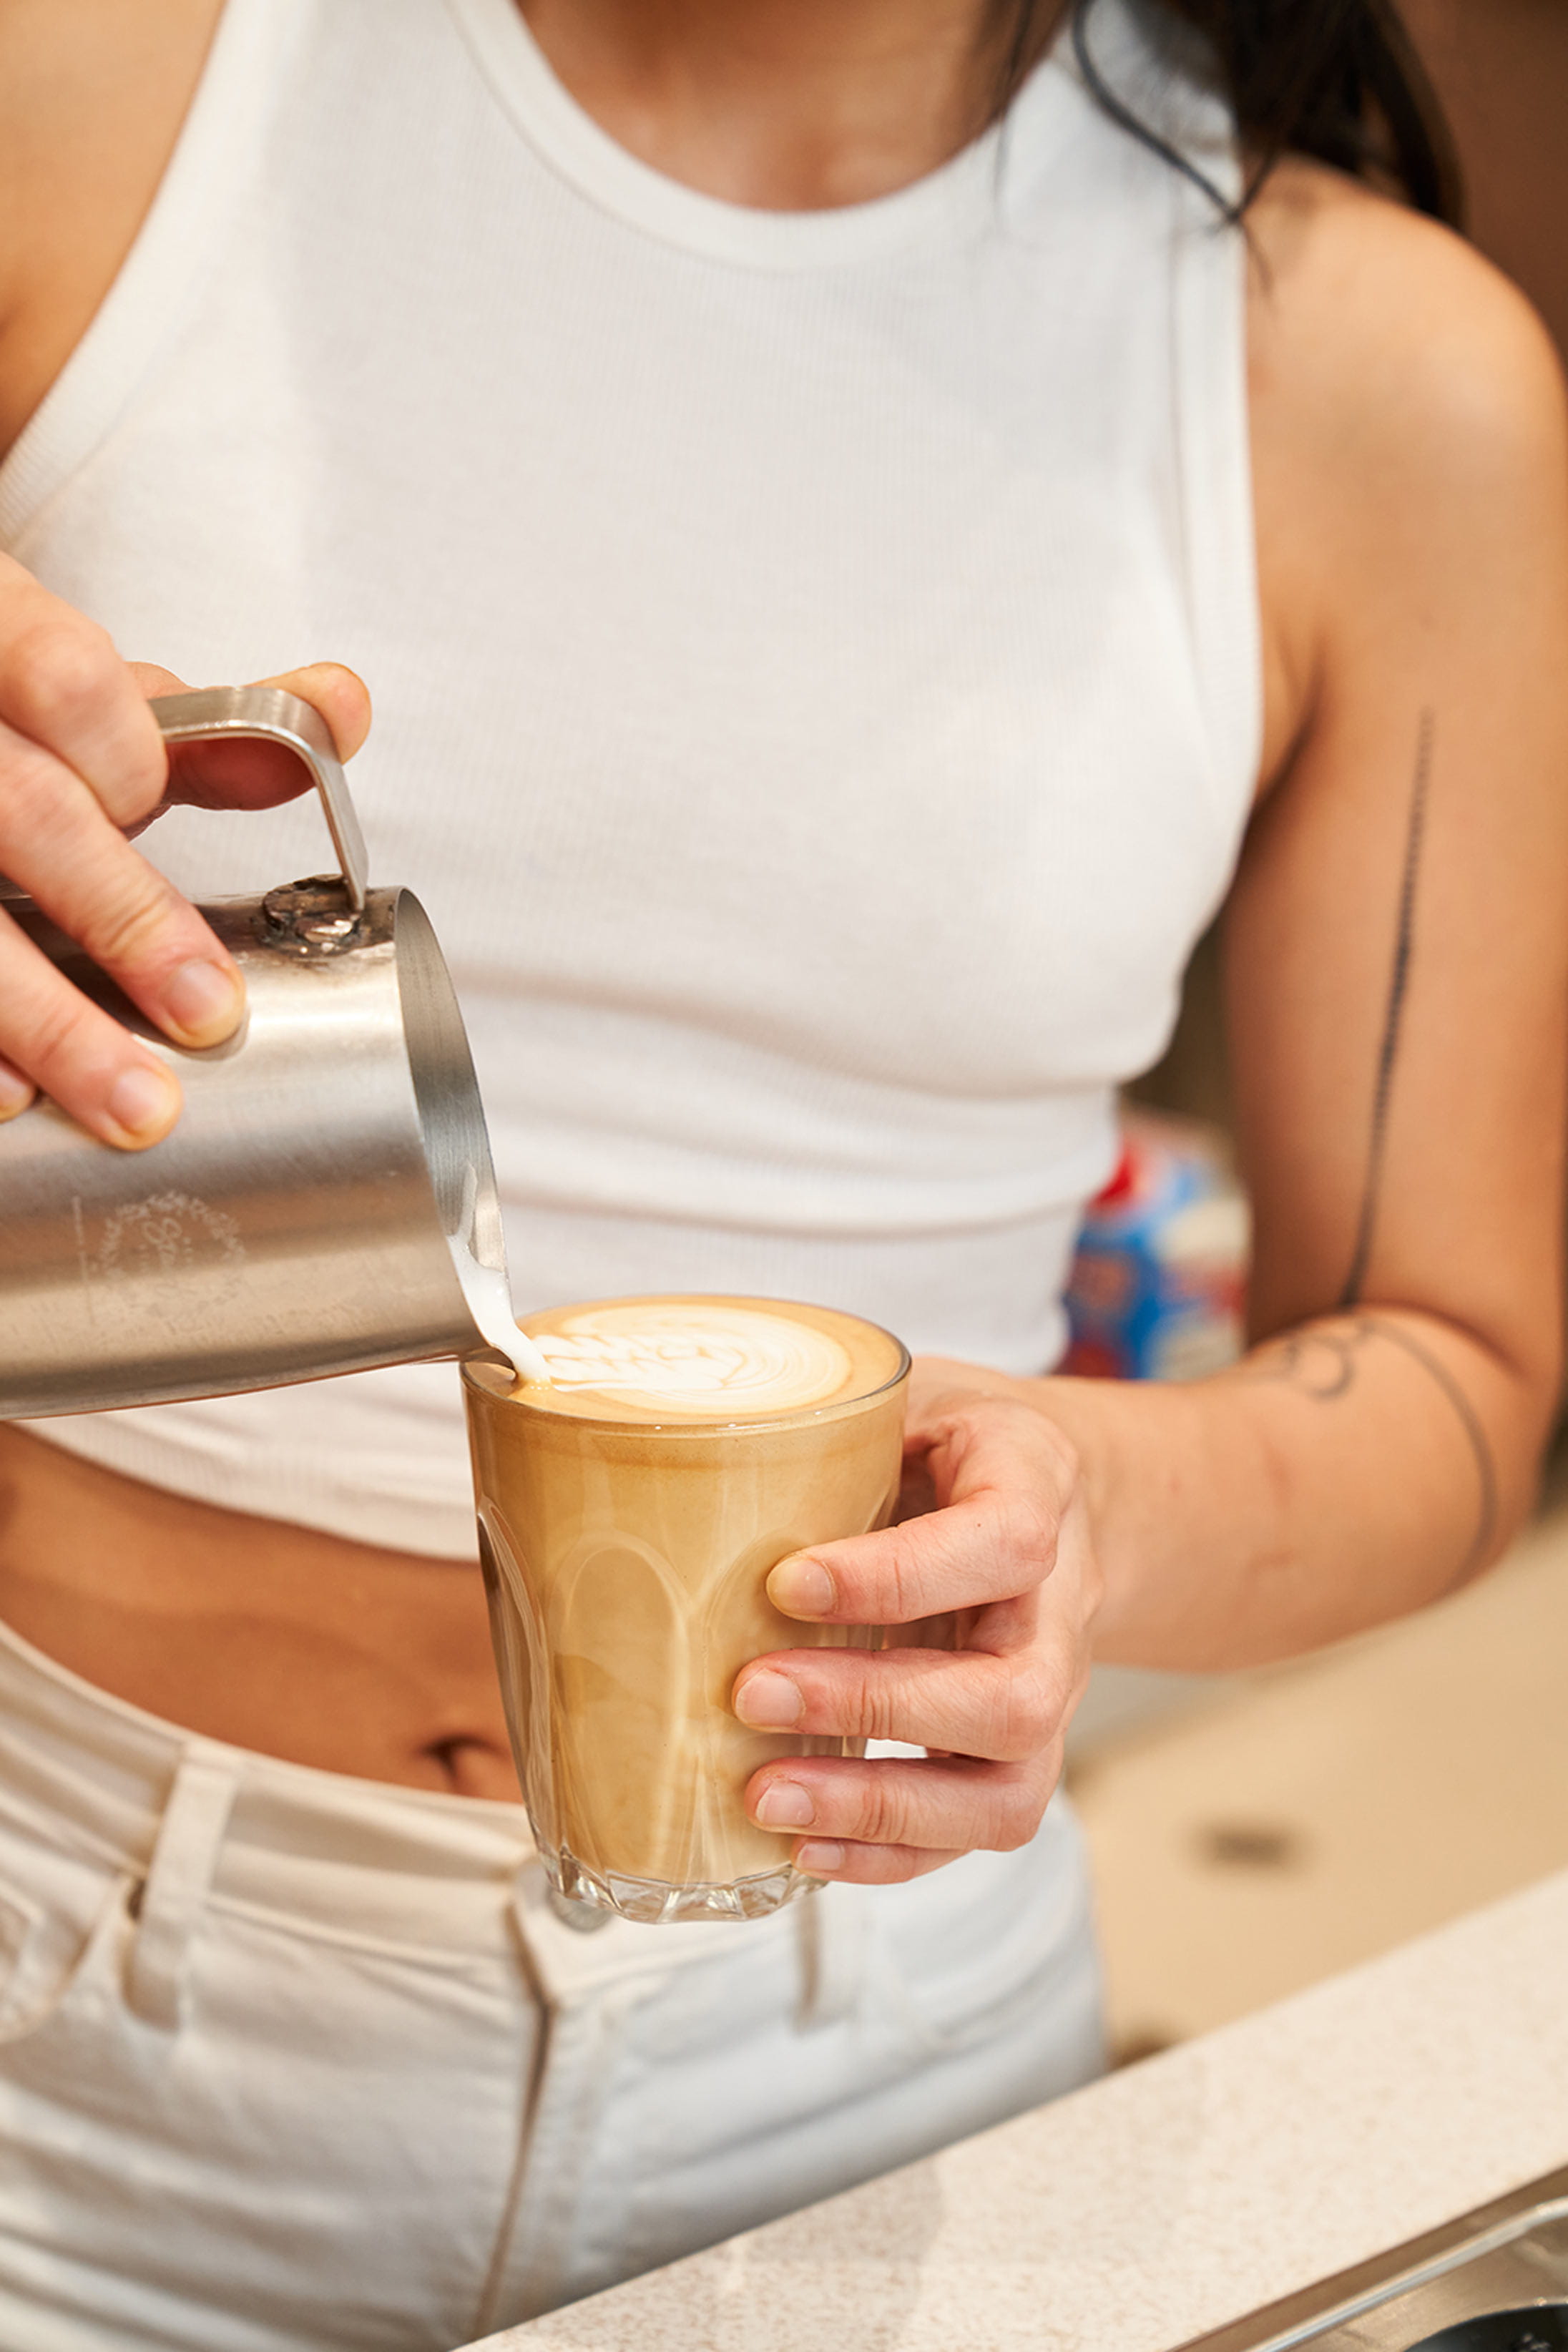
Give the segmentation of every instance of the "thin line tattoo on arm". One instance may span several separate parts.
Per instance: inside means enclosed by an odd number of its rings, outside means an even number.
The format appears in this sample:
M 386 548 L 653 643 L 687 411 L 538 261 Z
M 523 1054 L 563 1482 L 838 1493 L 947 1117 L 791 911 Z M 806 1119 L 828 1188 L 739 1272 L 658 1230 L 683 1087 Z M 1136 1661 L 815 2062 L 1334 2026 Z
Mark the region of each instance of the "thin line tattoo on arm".
M 1362 1297 L 1375 1230 L 1383 1175 L 1392 1086 L 1412 959 L 1415 895 L 1424 836 L 1435 725 L 1434 713 L 1429 707 L 1421 713 L 1408 817 L 1393 961 L 1374 1083 L 1366 1174 L 1349 1271 L 1337 1304 L 1342 1310 L 1358 1305 Z
M 1462 1581 L 1489 1556 L 1500 1519 L 1499 1480 L 1495 1459 L 1483 1423 L 1461 1384 L 1437 1356 L 1404 1325 L 1361 1308 L 1381 1200 L 1392 1092 L 1413 957 L 1416 895 L 1424 845 L 1436 718 L 1429 706 L 1420 715 L 1399 893 L 1394 950 L 1374 1079 L 1365 1178 L 1349 1269 L 1336 1307 L 1341 1313 L 1360 1308 L 1340 1326 L 1313 1325 L 1283 1336 L 1256 1360 L 1256 1376 L 1289 1384 L 1316 1402 L 1331 1402 L 1347 1394 L 1358 1379 L 1360 1356 L 1373 1340 L 1385 1339 L 1422 1369 L 1442 1391 L 1460 1425 L 1473 1459 L 1479 1490 L 1478 1521 L 1457 1580 Z
M 1477 1528 L 1456 1580 L 1462 1582 L 1489 1557 L 1499 1518 L 1499 1479 L 1490 1444 L 1472 1402 L 1446 1365 L 1412 1333 L 1401 1325 L 1363 1311 L 1341 1327 L 1311 1327 L 1286 1335 L 1254 1360 L 1254 1377 L 1287 1383 L 1318 1402 L 1332 1402 L 1349 1392 L 1358 1378 L 1359 1356 L 1372 1340 L 1382 1339 L 1397 1347 L 1432 1378 L 1447 1400 L 1464 1431 L 1475 1465 L 1479 1492 Z

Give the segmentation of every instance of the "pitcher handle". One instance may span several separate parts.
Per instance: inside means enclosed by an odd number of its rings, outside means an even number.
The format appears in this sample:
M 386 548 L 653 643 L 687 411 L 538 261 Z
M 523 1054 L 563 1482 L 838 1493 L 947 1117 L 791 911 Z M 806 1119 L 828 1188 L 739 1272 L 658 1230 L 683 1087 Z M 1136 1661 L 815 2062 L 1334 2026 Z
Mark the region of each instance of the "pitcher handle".
M 307 766 L 317 789 L 339 863 L 342 881 L 354 912 L 362 911 L 367 900 L 368 866 L 363 837 L 330 731 L 315 708 L 282 688 L 268 687 L 227 687 L 196 690 L 153 698 L 149 704 L 167 744 L 226 738 L 275 740 L 293 751 Z M 0 874 L 0 906 L 27 906 L 27 894 Z
M 363 834 L 331 732 L 314 707 L 279 687 L 218 687 L 156 698 L 149 704 L 165 741 L 171 746 L 199 740 L 244 739 L 274 741 L 293 751 L 310 771 L 320 798 L 349 900 L 357 912 L 365 907 L 368 886 L 368 862 Z

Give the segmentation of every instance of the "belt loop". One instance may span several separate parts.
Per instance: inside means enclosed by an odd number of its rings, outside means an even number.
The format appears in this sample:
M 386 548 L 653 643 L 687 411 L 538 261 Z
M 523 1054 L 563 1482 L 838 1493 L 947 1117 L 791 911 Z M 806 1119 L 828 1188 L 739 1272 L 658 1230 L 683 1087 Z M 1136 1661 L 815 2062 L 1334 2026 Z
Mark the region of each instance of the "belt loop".
M 841 2024 L 853 2015 L 858 2005 L 865 1971 L 869 1923 L 866 1889 L 847 1883 L 830 1884 L 800 1898 L 795 1906 L 801 1948 L 802 1994 L 796 2015 L 797 2028 L 803 2032 Z
M 240 1759 L 231 1751 L 192 1739 L 182 1754 L 163 1811 L 146 1878 L 142 1886 L 135 1937 L 127 1963 L 125 1989 L 128 2004 L 146 2022 L 174 2032 L 184 2023 L 186 2006 L 186 1960 L 213 1879 L 240 1775 Z

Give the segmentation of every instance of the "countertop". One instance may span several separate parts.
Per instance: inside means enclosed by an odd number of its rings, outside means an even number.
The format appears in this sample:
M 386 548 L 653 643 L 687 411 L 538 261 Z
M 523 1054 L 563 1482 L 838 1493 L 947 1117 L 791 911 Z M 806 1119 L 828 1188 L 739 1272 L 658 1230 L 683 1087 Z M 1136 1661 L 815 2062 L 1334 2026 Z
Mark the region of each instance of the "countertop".
M 1568 2162 L 1568 1872 L 1309 1990 L 883 2179 L 484 2342 L 490 2352 L 1167 2352 L 1201 2334 Z

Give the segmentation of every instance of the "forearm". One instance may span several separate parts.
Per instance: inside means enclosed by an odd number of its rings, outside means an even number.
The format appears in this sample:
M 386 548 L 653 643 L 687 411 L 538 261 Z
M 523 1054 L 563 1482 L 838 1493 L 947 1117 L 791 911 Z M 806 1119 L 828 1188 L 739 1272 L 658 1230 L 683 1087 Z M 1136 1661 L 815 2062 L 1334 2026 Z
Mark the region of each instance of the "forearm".
M 1227 1373 L 1187 1385 L 1052 1380 L 1022 1384 L 1032 1400 L 1071 1438 L 1079 1456 L 1107 1596 L 1097 1625 L 1096 1655 L 1121 1663 L 1195 1669 L 1237 1667 L 1306 1650 L 1398 1615 L 1449 1591 L 1496 1557 L 1529 1511 L 1550 1410 L 1551 1383 L 1513 1370 L 1479 1341 L 1436 1318 L 1395 1308 L 1369 1307 L 1312 1322 L 1265 1342 Z

